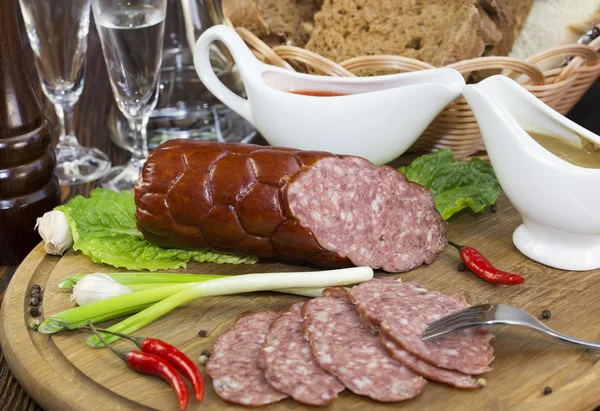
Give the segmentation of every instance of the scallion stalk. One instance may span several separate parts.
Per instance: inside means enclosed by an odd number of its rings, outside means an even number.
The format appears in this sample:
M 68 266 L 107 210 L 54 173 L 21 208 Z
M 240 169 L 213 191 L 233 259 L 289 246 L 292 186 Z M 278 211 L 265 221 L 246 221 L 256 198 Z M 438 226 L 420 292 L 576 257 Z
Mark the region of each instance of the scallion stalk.
M 86 324 L 90 320 L 95 323 L 118 317 L 140 311 L 142 306 L 146 306 L 166 298 L 190 287 L 190 283 L 184 283 L 167 287 L 163 287 L 126 294 L 95 302 L 86 305 L 73 308 L 51 316 L 47 319 L 38 327 L 38 331 L 45 334 L 49 334 L 76 328 Z
M 137 313 L 152 306 L 155 303 L 148 303 L 144 304 L 127 306 L 122 308 L 104 312 L 89 316 L 87 319 L 72 321 L 64 321 L 61 317 L 50 318 L 45 321 L 39 326 L 38 331 L 45 334 L 49 334 L 68 329 L 76 329 L 87 324 L 89 320 L 93 323 L 98 323 L 125 316 Z
M 154 273 L 150 274 L 145 272 L 137 273 L 134 272 L 130 273 L 103 273 L 121 284 L 126 286 L 133 291 L 141 291 L 180 284 L 181 283 L 187 283 L 207 281 L 220 278 L 231 277 L 235 275 L 185 274 L 161 273 Z M 272 291 L 303 296 L 312 297 L 320 296 L 324 288 L 293 288 L 295 289 L 274 290 Z M 82 279 L 88 275 L 95 275 L 93 274 L 76 274 L 63 279 L 58 285 L 58 287 L 65 290 L 72 289 Z
M 104 273 L 123 285 L 137 284 L 174 283 L 184 283 L 199 282 L 228 277 L 228 275 L 202 274 L 189 274 L 167 273 L 130 272 L 124 272 L 122 273 Z M 62 289 L 71 289 L 84 277 L 92 274 L 76 274 L 68 277 L 59 282 L 58 287 Z
M 322 292 L 327 287 L 319 287 L 315 288 L 290 288 L 278 290 L 271 290 L 277 292 L 302 296 L 312 298 L 318 297 L 322 296 Z
M 373 279 L 373 270 L 368 267 L 356 267 L 352 268 L 317 272 L 285 273 L 254 274 L 242 275 L 199 283 L 170 296 L 146 309 L 109 328 L 109 330 L 129 334 L 138 330 L 183 304 L 204 297 L 228 295 L 258 291 L 277 290 L 293 288 L 321 288 L 359 283 Z M 87 340 L 88 345 L 95 347 L 102 347 L 100 340 L 94 336 Z M 110 344 L 120 338 L 110 334 L 106 339 Z
M 323 288 L 288 288 L 290 289 L 274 290 L 269 290 L 271 291 L 308 297 L 314 298 L 322 295 Z M 178 285 L 175 283 L 150 283 L 148 284 L 129 284 L 126 286 L 135 292 L 175 285 Z
M 179 285 L 179 283 L 147 283 L 143 284 L 127 284 L 126 286 L 130 289 L 135 292 L 164 287 L 167 287 L 175 285 Z

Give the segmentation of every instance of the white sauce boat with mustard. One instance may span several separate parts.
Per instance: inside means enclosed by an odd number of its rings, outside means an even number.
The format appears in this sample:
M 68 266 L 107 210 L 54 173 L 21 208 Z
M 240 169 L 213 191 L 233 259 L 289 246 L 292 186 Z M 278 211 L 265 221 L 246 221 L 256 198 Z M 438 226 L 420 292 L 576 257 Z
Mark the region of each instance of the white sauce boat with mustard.
M 261 63 L 252 53 L 241 38 L 232 28 L 225 26 L 215 26 L 204 32 L 196 43 L 194 51 L 194 64 L 200 78 L 209 91 L 225 104 L 255 126 L 270 144 L 308 150 L 321 150 L 364 157 L 377 164 L 389 162 L 403 153 L 412 145 L 441 110 L 460 95 L 465 84 L 462 75 L 453 69 L 438 69 L 383 76 L 365 77 L 334 77 L 303 74 Z M 209 56 L 210 45 L 217 40 L 226 45 L 238 66 L 248 99 L 241 98 L 223 85 L 213 72 Z M 343 94 L 342 96 L 328 97 L 311 96 L 295 94 L 289 91 L 329 92 Z
M 466 86 L 463 92 L 478 122 L 489 157 L 504 192 L 521 215 L 524 223 L 513 233 L 513 242 L 522 253 L 533 260 L 552 267 L 569 270 L 587 270 L 600 268 L 600 168 L 584 168 L 567 162 L 549 151 L 533 139 L 527 132 L 538 133 L 558 138 L 574 144 L 600 145 L 600 137 L 566 118 L 543 103 L 514 81 L 504 76 L 493 76 L 475 85 Z

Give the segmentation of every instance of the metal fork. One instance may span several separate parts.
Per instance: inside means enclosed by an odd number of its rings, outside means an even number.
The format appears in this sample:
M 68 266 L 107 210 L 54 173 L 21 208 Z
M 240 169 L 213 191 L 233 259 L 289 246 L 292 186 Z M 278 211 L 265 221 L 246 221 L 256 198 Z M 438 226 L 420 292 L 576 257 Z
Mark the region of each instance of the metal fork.
M 502 324 L 523 326 L 552 337 L 560 341 L 587 348 L 600 349 L 600 344 L 572 338 L 557 332 L 551 329 L 526 312 L 518 308 L 502 304 L 484 304 L 482 305 L 474 306 L 447 316 L 433 322 L 429 324 L 422 336 L 423 341 L 431 340 L 453 332 L 470 328 Z

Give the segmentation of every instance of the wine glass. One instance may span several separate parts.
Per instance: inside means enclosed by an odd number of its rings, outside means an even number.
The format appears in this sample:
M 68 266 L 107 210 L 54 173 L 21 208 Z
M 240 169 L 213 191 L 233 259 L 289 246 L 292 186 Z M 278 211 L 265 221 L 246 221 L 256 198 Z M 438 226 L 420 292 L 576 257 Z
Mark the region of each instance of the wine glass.
M 162 60 L 164 25 L 166 10 L 166 0 L 92 0 L 92 8 L 99 34 L 112 89 L 117 105 L 127 119 L 134 134 L 132 156 L 127 165 L 113 168 L 102 181 L 102 186 L 116 191 L 131 190 L 135 186 L 148 153 L 146 131 L 149 117 L 157 102 L 159 73 Z
M 61 185 L 81 184 L 96 180 L 110 171 L 111 163 L 108 157 L 100 150 L 81 146 L 76 137 L 73 116 L 73 109 L 83 90 L 88 35 L 90 20 L 90 0 L 19 0 L 29 40 L 34 54 L 35 65 L 44 94 L 54 104 L 60 127 L 60 134 L 56 151 L 57 162 L 56 173 Z

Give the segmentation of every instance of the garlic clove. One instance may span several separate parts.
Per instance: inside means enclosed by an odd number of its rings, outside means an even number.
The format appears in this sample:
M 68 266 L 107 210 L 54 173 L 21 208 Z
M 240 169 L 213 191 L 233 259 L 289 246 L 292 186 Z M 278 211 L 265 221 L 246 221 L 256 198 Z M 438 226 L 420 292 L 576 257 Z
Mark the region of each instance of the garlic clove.
M 35 226 L 45 243 L 45 250 L 47 254 L 56 255 L 61 255 L 73 246 L 73 239 L 66 215 L 61 211 L 53 210 L 45 213 L 42 217 L 38 218 Z
M 132 290 L 116 281 L 108 275 L 100 273 L 95 273 L 84 276 L 73 288 L 73 294 L 72 299 L 80 306 L 94 302 L 117 296 L 127 294 L 132 292 Z

